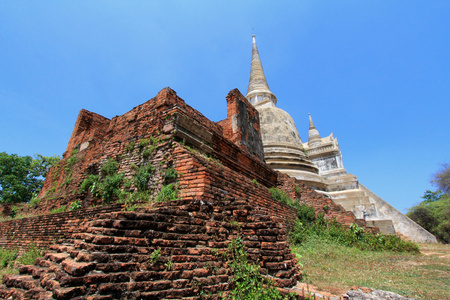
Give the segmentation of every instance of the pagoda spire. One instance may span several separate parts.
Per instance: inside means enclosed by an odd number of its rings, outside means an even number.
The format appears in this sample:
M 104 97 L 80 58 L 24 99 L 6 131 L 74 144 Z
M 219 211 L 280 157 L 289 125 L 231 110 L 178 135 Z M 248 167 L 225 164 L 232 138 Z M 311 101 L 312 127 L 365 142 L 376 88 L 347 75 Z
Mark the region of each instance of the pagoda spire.
M 276 96 L 272 93 L 269 87 L 265 76 L 256 43 L 255 36 L 253 34 L 251 69 L 250 76 L 247 93 L 247 99 L 255 106 L 259 106 L 265 104 L 268 106 L 275 106 L 277 102 Z
M 313 122 L 312 119 L 311 114 L 307 114 L 309 115 L 309 132 L 308 141 L 308 145 L 312 146 L 320 144 L 322 141 L 322 140 L 318 131 L 315 127 Z

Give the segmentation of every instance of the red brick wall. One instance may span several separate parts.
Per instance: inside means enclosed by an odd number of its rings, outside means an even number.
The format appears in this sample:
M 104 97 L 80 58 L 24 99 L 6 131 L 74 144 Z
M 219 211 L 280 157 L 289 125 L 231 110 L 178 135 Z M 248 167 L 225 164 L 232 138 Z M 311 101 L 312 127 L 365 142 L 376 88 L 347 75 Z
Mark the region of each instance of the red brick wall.
M 92 219 L 96 219 L 99 213 L 103 213 L 121 210 L 123 207 L 122 203 L 109 206 L 89 208 L 54 214 L 50 214 L 1 222 L 0 231 L 0 247 L 8 249 L 16 249 L 23 250 L 32 243 L 41 248 L 46 248 L 60 239 L 64 240 L 70 238 L 73 233 L 80 232 L 81 228 L 81 224 Z

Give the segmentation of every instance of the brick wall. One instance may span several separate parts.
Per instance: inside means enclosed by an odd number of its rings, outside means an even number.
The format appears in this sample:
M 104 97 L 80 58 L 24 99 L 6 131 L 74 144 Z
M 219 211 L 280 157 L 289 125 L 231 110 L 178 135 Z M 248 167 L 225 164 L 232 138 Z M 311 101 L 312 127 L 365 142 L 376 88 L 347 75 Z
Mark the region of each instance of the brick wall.
M 77 210 L 69 212 L 65 212 L 47 215 L 5 221 L 1 222 L 0 231 L 0 247 L 8 249 L 18 249 L 22 251 L 32 243 L 40 248 L 47 248 L 58 240 L 65 240 L 70 238 L 73 233 L 80 232 L 82 224 L 87 221 L 95 219 L 99 213 L 103 213 L 121 210 L 123 207 L 122 203 L 109 206 L 97 207 Z

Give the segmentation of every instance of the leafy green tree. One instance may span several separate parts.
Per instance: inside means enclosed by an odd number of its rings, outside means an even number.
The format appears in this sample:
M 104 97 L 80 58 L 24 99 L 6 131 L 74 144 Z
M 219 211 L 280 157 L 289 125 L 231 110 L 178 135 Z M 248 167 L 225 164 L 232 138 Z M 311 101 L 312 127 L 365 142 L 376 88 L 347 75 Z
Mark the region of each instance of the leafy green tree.
M 418 205 L 409 209 L 407 216 L 423 227 L 434 235 L 435 235 L 438 240 L 444 243 L 450 243 L 450 194 L 449 196 L 450 188 L 450 164 L 442 164 L 442 169 L 433 175 L 433 179 L 431 182 L 440 189 L 436 191 L 427 190 L 422 197 L 424 200 Z
M 8 154 L 5 152 L 0 152 L 0 203 L 9 203 L 28 202 L 42 187 L 45 178 L 51 166 L 57 163 L 61 159 L 58 155 L 48 157 L 37 154 L 34 159 L 30 156 L 19 156 L 15 154 Z

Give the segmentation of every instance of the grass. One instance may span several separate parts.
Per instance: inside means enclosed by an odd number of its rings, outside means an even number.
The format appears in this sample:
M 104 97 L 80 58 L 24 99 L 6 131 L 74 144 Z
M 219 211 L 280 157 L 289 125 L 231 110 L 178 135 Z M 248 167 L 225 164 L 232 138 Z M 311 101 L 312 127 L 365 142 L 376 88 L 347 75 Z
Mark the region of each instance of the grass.
M 10 274 L 19 274 L 16 262 L 17 263 L 28 265 L 34 264 L 35 258 L 41 257 L 43 250 L 38 248 L 33 244 L 30 244 L 26 250 L 18 257 L 18 250 L 7 250 L 0 247 L 0 278 L 3 278 L 3 275 Z
M 368 251 L 340 245 L 320 237 L 312 237 L 299 246 L 292 246 L 292 250 L 297 256 L 303 267 L 305 282 L 314 285 L 320 290 L 339 295 L 345 292 L 354 286 L 368 287 L 390 291 L 401 295 L 423 299 L 450 299 L 450 245 L 435 244 L 420 245 L 421 254 L 402 253 L 387 251 Z

